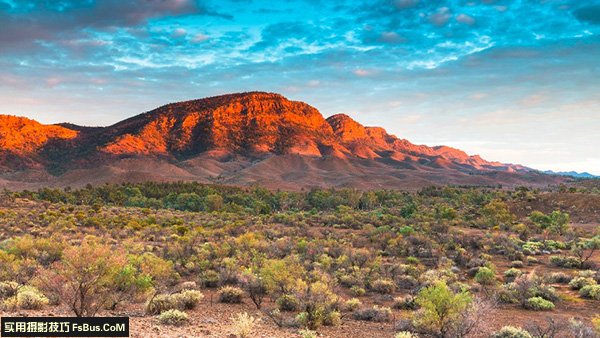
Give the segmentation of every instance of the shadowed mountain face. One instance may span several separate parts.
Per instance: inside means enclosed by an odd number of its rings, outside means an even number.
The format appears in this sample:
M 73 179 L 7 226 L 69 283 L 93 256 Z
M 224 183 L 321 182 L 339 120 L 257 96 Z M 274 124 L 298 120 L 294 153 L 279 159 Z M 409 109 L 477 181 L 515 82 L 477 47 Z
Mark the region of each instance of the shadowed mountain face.
M 191 180 L 235 184 L 261 184 L 273 188 L 296 189 L 313 186 L 350 186 L 360 188 L 417 188 L 432 184 L 503 185 L 542 185 L 563 182 L 568 178 L 545 175 L 521 166 L 487 161 L 478 156 L 470 156 L 460 150 L 444 146 L 432 147 L 416 145 L 387 133 L 383 128 L 363 126 L 346 115 L 338 114 L 325 119 L 317 110 L 307 104 L 288 100 L 279 94 L 252 92 L 170 104 L 107 127 L 91 128 L 72 125 L 42 125 L 29 119 L 10 116 L 0 116 L 0 185 L 13 188 L 35 187 L 44 185 L 73 186 L 92 183 L 155 180 Z

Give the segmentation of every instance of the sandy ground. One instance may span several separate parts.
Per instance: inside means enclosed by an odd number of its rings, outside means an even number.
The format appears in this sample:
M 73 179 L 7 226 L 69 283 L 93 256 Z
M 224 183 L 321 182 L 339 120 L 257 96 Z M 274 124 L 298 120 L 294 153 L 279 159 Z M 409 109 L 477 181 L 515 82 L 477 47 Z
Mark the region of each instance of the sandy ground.
M 130 338 L 177 337 L 234 338 L 232 327 L 232 316 L 245 311 L 257 319 L 255 329 L 251 337 L 264 338 L 277 338 L 300 337 L 296 328 L 278 328 L 272 320 L 257 310 L 253 303 L 248 299 L 242 304 L 224 304 L 211 302 L 211 296 L 216 300 L 215 290 L 203 290 L 205 297 L 196 309 L 187 311 L 190 319 L 188 324 L 176 327 L 159 324 L 156 316 L 147 316 L 142 312 L 143 304 L 134 304 L 120 311 L 101 313 L 105 316 L 130 316 Z M 502 305 L 485 315 L 481 326 L 473 337 L 486 337 L 492 332 L 505 325 L 524 326 L 534 321 L 544 322 L 547 317 L 567 320 L 573 317 L 582 318 L 585 322 L 595 314 L 600 314 L 600 302 L 586 300 L 558 302 L 555 310 L 548 312 L 536 312 L 524 310 L 514 305 Z M 407 311 L 393 310 L 394 316 L 393 321 L 386 323 L 377 323 L 361 321 L 357 321 L 347 317 L 343 319 L 342 325 L 338 327 L 323 327 L 318 330 L 319 337 L 330 338 L 387 338 L 393 338 L 395 333 L 394 323 L 398 320 L 411 314 Z M 60 306 L 38 311 L 31 311 L 21 310 L 15 313 L 0 312 L 0 316 L 70 316 L 66 308 Z M 572 292 L 567 288 L 561 287 L 561 293 Z M 267 302 L 266 308 L 273 306 Z M 365 297 L 365 304 L 370 304 Z

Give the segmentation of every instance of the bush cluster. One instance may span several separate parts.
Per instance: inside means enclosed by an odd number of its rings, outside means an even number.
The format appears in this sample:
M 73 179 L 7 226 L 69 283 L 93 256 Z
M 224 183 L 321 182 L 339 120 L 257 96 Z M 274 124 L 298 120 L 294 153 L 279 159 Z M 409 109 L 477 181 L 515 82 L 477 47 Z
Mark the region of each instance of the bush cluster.
M 391 309 L 387 307 L 382 307 L 375 305 L 374 306 L 361 308 L 353 312 L 353 318 L 357 320 L 379 322 L 388 322 L 391 318 Z
M 170 310 L 187 310 L 196 308 L 204 296 L 200 291 L 192 290 L 183 290 L 182 292 L 173 294 L 160 294 L 153 297 L 146 303 L 146 313 L 151 314 L 158 314 Z
M 170 325 L 176 325 L 174 326 L 182 325 L 188 321 L 188 316 L 186 313 L 176 309 L 172 309 L 162 312 L 158 317 L 158 319 L 161 324 Z

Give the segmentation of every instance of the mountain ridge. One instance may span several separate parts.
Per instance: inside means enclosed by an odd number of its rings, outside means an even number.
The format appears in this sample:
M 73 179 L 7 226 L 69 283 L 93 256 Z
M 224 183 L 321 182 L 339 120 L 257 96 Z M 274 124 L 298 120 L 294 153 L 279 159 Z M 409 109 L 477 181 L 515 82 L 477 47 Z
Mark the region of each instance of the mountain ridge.
M 554 175 L 565 176 L 579 178 L 600 178 L 600 176 L 591 174 L 592 173 L 586 172 L 566 171 L 558 171 L 546 170 L 542 172 L 546 173 L 544 174 Z
M 35 177 L 41 183 L 64 185 L 70 183 L 68 177 L 79 175 L 73 182 L 95 181 L 104 176 L 106 181 L 143 180 L 145 176 L 153 179 L 222 181 L 233 184 L 252 184 L 266 181 L 274 186 L 289 186 L 289 179 L 301 187 L 311 185 L 368 187 L 369 177 L 384 181 L 387 176 L 393 187 L 434 184 L 496 184 L 551 183 L 565 179 L 541 174 L 523 166 L 490 161 L 451 147 L 417 145 L 388 133 L 384 128 L 364 126 L 345 114 L 336 114 L 326 118 L 315 108 L 303 102 L 289 100 L 278 93 L 246 92 L 211 97 L 168 104 L 105 127 L 86 127 L 69 124 L 43 125 L 25 118 L 2 118 L 12 121 L 9 128 L 0 129 L 0 177 L 5 182 L 22 182 Z M 272 182 L 267 181 L 271 172 L 275 173 Z M 140 165 L 131 167 L 132 160 Z

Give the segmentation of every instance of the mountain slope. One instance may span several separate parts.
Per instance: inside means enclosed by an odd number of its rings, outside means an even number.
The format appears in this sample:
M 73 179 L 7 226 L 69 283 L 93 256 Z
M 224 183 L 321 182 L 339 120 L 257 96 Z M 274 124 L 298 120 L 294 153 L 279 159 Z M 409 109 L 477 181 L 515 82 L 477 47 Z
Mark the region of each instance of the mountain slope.
M 45 185 L 80 185 L 88 183 L 158 180 L 194 180 L 235 184 L 260 184 L 275 188 L 297 189 L 312 186 L 332 186 L 416 188 L 432 184 L 459 184 L 476 185 L 517 184 L 543 185 L 564 181 L 568 178 L 546 175 L 521 166 L 487 161 L 478 156 L 470 156 L 460 150 L 444 146 L 432 147 L 417 145 L 389 134 L 383 128 L 363 126 L 346 115 L 338 114 L 325 119 L 318 110 L 303 102 L 291 101 L 276 93 L 249 92 L 169 104 L 103 128 L 81 127 L 69 124 L 46 126 L 24 118 L 2 116 L 0 120 L 5 122 L 0 130 L 0 185 L 11 187 L 33 187 Z

